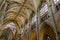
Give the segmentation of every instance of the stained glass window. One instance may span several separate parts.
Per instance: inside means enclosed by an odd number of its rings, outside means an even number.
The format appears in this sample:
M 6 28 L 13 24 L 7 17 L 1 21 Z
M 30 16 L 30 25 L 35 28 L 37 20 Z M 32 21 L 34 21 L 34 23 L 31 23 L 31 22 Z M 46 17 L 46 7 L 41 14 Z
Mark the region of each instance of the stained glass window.
M 55 5 L 59 0 L 54 0 Z
M 41 16 L 47 12 L 48 11 L 48 7 L 46 3 L 45 6 L 41 8 L 40 12 L 40 16 Z

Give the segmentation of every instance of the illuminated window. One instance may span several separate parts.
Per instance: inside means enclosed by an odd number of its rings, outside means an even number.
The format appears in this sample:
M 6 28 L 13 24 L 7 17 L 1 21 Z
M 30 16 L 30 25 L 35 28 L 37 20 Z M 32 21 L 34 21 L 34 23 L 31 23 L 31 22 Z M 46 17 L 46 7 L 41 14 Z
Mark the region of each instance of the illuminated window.
M 55 5 L 59 0 L 54 0 Z
M 40 16 L 41 16 L 47 12 L 48 11 L 48 7 L 46 3 L 45 6 L 41 8 L 40 12 Z

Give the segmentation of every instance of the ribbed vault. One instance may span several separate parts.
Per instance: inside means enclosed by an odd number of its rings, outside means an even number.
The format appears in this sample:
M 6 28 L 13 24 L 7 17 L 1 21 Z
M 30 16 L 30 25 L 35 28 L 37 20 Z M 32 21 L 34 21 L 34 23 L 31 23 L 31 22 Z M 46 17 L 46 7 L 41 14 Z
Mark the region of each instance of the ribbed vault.
M 33 11 L 36 13 L 38 9 L 37 9 L 40 4 L 40 2 L 43 0 L 9 0 L 11 1 L 8 0 L 9 2 L 6 13 L 5 12 L 4 22 L 9 20 L 13 20 L 17 21 L 17 23 L 22 25 L 22 23 L 23 25 L 26 19 L 28 20 L 29 19 L 31 14 L 32 14 Z
M 7 7 L 5 11 L 4 10 L 5 14 L 4 12 L 3 24 L 7 24 L 8 22 L 12 22 L 13 21 L 18 24 L 18 26 L 22 25 L 26 24 L 25 21 L 26 23 L 26 19 L 27 21 L 31 18 L 32 14 L 33 12 L 33 14 L 38 13 L 38 11 L 40 8 L 43 2 L 45 2 L 45 0 L 8 0 L 6 1 L 8 6 Z M 2 0 L 1 3 L 3 3 Z M 3 6 L 2 5 L 2 7 L 3 7 Z M 18 27 L 18 28 L 19 28 L 20 27 Z

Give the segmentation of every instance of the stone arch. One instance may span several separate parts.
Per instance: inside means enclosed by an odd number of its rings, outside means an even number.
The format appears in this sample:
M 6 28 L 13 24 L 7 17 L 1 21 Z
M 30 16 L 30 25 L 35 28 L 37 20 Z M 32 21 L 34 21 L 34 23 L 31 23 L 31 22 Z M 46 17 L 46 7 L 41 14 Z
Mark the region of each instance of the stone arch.
M 36 31 L 33 30 L 30 34 L 30 38 L 28 39 L 33 40 L 37 40 L 37 36 Z
M 39 40 L 49 40 L 47 39 L 52 40 L 56 40 L 56 34 L 51 26 L 46 23 L 43 23 L 41 27 L 40 31 L 39 35 L 40 33 Z
M 57 22 L 57 29 L 59 33 L 60 31 L 60 15 L 58 15 Z

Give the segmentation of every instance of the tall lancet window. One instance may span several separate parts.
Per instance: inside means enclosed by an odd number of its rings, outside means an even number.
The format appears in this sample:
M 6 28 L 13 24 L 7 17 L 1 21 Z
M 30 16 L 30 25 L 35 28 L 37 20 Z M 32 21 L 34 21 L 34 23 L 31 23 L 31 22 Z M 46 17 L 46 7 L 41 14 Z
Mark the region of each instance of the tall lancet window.
M 59 0 L 54 0 L 55 5 Z
M 49 18 L 48 7 L 47 3 L 43 3 L 40 10 L 41 22 L 42 22 L 48 18 Z
M 40 16 L 42 16 L 48 11 L 48 7 L 46 3 L 41 9 L 40 12 Z

